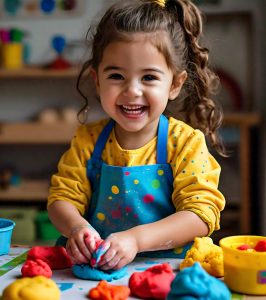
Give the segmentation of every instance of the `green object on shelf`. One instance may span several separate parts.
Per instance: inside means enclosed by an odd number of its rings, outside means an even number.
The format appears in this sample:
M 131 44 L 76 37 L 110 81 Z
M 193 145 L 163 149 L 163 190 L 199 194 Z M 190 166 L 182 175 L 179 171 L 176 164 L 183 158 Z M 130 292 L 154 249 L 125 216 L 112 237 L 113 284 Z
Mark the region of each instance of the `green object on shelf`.
M 3 218 L 9 219 L 15 222 L 17 224 L 16 225 L 13 230 L 11 243 L 16 244 L 30 244 L 35 241 L 36 237 L 36 231 L 35 220 L 37 213 L 37 209 L 35 208 L 30 208 L 24 209 L 26 208 L 17 207 L 9 208 L 1 207 L 0 213 L 0 217 Z
M 50 220 L 46 211 L 39 211 L 36 219 L 37 229 L 38 239 L 47 241 L 50 240 L 56 240 L 60 235 L 60 234 L 53 225 Z

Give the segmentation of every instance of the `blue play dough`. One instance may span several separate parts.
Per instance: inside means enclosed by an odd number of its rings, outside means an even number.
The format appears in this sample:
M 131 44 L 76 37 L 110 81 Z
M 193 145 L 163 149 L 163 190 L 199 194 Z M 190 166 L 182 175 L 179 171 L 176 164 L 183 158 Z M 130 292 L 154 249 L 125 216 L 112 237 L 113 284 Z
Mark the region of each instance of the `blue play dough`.
M 192 266 L 184 269 L 178 274 L 176 276 L 171 285 L 171 289 L 167 297 L 167 300 L 192 300 L 196 299 L 201 300 L 231 300 L 231 294 L 229 290 L 225 284 L 220 280 L 210 275 L 203 269 L 199 263 L 196 263 Z
M 86 264 L 83 264 L 79 265 L 74 265 L 72 268 L 72 273 L 77 277 L 83 279 L 98 281 L 103 280 L 110 281 L 114 280 L 119 279 L 127 275 L 127 267 L 124 267 L 118 270 L 112 270 L 104 271 L 99 269 L 93 268 Z

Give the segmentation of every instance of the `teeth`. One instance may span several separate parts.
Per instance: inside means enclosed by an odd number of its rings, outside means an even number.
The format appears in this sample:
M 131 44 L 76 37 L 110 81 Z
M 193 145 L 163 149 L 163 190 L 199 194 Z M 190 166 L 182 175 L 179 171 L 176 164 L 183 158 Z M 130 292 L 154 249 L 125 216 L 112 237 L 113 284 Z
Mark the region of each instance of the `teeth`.
M 137 110 L 142 108 L 144 106 L 138 105 L 132 105 L 130 106 L 126 105 L 122 105 L 123 109 L 130 110 Z
M 144 108 L 144 106 L 140 105 L 121 105 L 121 107 L 124 113 L 133 114 L 139 114 L 143 112 Z

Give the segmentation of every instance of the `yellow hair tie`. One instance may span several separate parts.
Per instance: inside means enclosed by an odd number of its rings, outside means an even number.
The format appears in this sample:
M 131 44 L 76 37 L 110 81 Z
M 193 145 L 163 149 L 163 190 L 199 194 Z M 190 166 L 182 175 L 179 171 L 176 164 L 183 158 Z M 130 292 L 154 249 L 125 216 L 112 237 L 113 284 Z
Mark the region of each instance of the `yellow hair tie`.
M 166 0 L 155 0 L 153 1 L 163 7 L 165 7 L 165 4 Z

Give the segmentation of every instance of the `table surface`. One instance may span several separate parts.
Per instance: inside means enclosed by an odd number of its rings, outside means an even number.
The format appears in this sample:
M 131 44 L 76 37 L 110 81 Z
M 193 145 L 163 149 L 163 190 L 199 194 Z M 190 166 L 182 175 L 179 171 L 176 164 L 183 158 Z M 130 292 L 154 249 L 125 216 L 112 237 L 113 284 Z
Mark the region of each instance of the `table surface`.
M 97 285 L 97 281 L 82 280 L 74 277 L 72 274 L 70 269 L 65 269 L 63 270 L 54 270 L 52 278 L 61 290 L 61 299 L 64 300 L 73 299 L 77 300 L 88 299 L 87 296 L 89 290 Z M 22 247 L 12 247 L 8 255 L 4 255 L 0 256 L 0 296 L 4 288 L 21 276 L 21 267 L 26 258 L 28 248 Z M 138 258 L 128 266 L 128 275 L 121 279 L 112 281 L 112 284 L 119 285 L 128 285 L 128 279 L 133 272 L 141 272 L 154 265 L 166 262 L 170 264 L 174 271 L 178 271 L 178 267 L 181 260 L 177 259 L 170 259 Z M 262 300 L 262 299 L 266 300 L 266 296 L 257 297 L 234 294 L 232 294 L 232 300 Z M 127 299 L 136 299 L 138 298 L 130 297 Z

